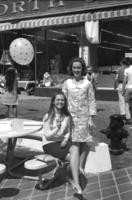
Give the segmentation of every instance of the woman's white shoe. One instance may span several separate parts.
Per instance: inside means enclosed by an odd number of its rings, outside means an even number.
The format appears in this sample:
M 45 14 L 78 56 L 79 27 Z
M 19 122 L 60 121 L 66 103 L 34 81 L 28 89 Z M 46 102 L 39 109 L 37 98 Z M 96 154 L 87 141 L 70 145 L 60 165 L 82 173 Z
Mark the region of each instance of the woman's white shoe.
M 75 184 L 72 180 L 69 180 L 70 184 L 71 184 L 73 189 L 76 193 L 81 195 L 82 194 L 82 190 L 80 186 Z

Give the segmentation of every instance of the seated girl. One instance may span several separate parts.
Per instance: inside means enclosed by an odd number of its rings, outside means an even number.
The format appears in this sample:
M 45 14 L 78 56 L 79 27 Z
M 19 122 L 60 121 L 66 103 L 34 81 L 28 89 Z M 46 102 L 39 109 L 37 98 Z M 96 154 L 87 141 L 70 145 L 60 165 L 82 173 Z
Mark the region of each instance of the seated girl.
M 65 159 L 69 151 L 71 144 L 70 140 L 71 124 L 71 116 L 68 110 L 67 105 L 67 100 L 63 92 L 59 92 L 52 98 L 49 110 L 45 115 L 43 118 L 43 128 L 44 132 L 43 143 L 43 147 L 45 154 L 48 154 L 58 159 L 63 160 Z

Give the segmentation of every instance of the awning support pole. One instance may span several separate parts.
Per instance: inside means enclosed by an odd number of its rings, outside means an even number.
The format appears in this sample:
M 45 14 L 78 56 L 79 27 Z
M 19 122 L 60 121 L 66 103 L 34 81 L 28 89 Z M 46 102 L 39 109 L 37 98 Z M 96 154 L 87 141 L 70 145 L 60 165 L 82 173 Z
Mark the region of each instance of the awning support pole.
M 35 85 L 37 85 L 37 55 L 36 51 L 37 53 L 36 48 L 36 37 L 34 40 L 34 62 L 35 70 L 34 68 L 35 72 Z

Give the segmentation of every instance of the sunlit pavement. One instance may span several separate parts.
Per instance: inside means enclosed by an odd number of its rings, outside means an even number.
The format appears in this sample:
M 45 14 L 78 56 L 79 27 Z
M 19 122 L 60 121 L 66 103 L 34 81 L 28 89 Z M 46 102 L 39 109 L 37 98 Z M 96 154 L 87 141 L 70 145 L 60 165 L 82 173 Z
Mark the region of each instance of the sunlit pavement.
M 0 191 L 0 199 L 4 200 L 8 199 L 13 200 L 34 200 L 32 199 L 41 200 L 72 200 L 76 199 L 91 200 L 132 200 L 132 140 L 131 131 L 129 130 L 129 126 L 125 127 L 128 129 L 130 134 L 127 141 L 127 145 L 130 149 L 130 151 L 126 151 L 120 155 L 111 155 L 112 170 L 108 172 L 97 174 L 87 174 L 87 180 L 80 176 L 81 183 L 84 190 L 83 196 L 77 195 L 69 184 L 58 179 L 52 187 L 44 191 L 40 191 L 35 189 L 36 181 L 24 179 L 21 177 L 20 179 L 16 178 L 10 177 L 7 173 L 1 176 Z M 23 118 L 32 119 L 40 121 L 45 113 L 48 109 L 50 101 L 50 98 L 36 97 L 24 94 L 20 96 L 18 111 L 18 117 Z M 97 107 L 98 113 L 94 120 L 96 125 L 96 129 L 94 135 L 96 137 L 101 141 L 109 143 L 109 141 L 104 134 L 99 131 L 108 127 L 109 121 L 109 116 L 112 114 L 119 114 L 118 102 L 106 101 L 97 101 Z M 6 109 L 7 108 L 0 104 L 0 118 L 5 117 Z M 0 158 L 2 161 L 2 152 Z M 23 168 L 19 169 L 22 170 Z

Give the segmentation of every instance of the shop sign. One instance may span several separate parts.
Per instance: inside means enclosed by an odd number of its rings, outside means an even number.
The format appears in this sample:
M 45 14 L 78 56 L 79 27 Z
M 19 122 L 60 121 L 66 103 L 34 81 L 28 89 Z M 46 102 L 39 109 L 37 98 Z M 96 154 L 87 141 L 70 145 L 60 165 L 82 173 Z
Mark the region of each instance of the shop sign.
M 35 1 L 29 0 L 25 1 L 4 1 L 0 3 L 0 15 L 3 15 L 9 12 L 11 13 L 15 13 L 22 12 L 26 11 L 28 5 L 31 6 L 31 10 L 39 10 L 38 0 L 33 0 Z
M 32 17 L 32 13 L 34 16 L 38 16 L 41 14 L 47 15 L 51 15 L 59 13 L 69 12 L 70 8 L 72 11 L 72 9 L 79 8 L 86 5 L 87 4 L 85 4 L 87 0 L 68 1 L 64 0 L 4 0 L 0 1 L 0 21 L 5 18 L 10 18 L 15 19 L 23 17 L 25 18 L 27 16 Z
M 43 6 L 44 4 L 46 9 L 46 7 L 48 8 L 55 7 L 64 6 L 64 4 L 63 0 L 59 0 L 57 1 L 53 0 L 49 0 L 48 2 L 48 0 L 41 2 L 43 1 L 37 0 L 18 0 L 20 1 L 15 0 L 11 1 L 13 0 L 5 0 L 1 2 L 0 3 L 0 15 L 2 16 L 8 13 L 12 14 L 25 12 L 29 10 L 30 8 L 30 11 L 36 11 L 40 10 L 42 4 L 43 2 Z

